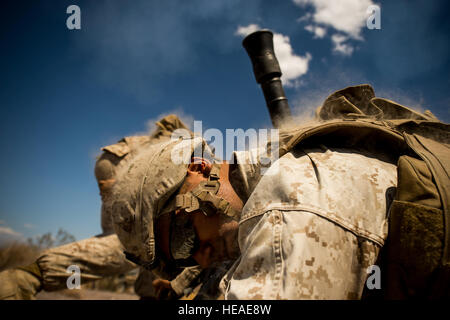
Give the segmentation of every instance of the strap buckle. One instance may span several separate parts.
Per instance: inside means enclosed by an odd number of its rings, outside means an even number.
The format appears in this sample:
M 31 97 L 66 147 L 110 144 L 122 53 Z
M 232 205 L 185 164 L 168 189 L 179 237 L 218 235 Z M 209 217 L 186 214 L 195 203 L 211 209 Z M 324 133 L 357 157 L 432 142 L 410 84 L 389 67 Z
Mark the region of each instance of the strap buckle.
M 176 195 L 176 208 L 185 210 L 187 212 L 191 212 L 196 210 L 200 208 L 200 205 L 198 200 L 196 197 L 189 193 L 186 194 Z

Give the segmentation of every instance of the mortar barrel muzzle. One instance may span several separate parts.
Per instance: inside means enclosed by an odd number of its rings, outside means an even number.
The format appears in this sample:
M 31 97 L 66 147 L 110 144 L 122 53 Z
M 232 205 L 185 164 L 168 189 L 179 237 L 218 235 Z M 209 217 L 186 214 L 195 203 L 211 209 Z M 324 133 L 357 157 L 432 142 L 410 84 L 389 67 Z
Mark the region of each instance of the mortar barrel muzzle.
M 274 127 L 278 128 L 291 119 L 291 114 L 289 105 L 282 85 L 281 78 L 282 73 L 274 51 L 273 40 L 273 33 L 269 30 L 259 30 L 245 37 L 243 41 L 243 45 L 247 52 L 251 60 L 256 81 L 261 85 L 272 122 Z

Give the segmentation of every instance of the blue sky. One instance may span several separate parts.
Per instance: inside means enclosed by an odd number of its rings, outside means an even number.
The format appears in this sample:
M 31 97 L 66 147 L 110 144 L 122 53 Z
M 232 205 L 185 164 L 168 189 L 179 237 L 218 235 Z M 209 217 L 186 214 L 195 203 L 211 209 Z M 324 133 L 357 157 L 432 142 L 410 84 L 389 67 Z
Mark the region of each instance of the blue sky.
M 63 228 L 80 239 L 100 233 L 100 200 L 93 173 L 95 158 L 101 146 L 113 143 L 123 136 L 146 132 L 149 120 L 176 110 L 191 119 L 202 120 L 204 128 L 256 128 L 270 126 L 270 121 L 262 94 L 255 82 L 248 57 L 242 47 L 239 32 L 252 25 L 273 30 L 278 37 L 288 75 L 286 93 L 295 112 L 300 113 L 320 104 L 327 95 L 343 87 L 363 83 L 371 83 L 378 95 L 421 110 L 429 109 L 445 122 L 450 120 L 449 40 L 450 36 L 449 6 L 446 1 L 297 0 L 273 1 L 220 1 L 198 0 L 191 1 L 47 0 L 37 1 L 2 1 L 0 13 L 0 143 L 2 176 L 0 180 L 0 241 L 30 237 Z M 366 7 L 374 3 L 381 6 L 381 30 L 369 30 L 366 26 Z M 66 7 L 75 3 L 81 8 L 81 30 L 68 30 L 66 26 Z

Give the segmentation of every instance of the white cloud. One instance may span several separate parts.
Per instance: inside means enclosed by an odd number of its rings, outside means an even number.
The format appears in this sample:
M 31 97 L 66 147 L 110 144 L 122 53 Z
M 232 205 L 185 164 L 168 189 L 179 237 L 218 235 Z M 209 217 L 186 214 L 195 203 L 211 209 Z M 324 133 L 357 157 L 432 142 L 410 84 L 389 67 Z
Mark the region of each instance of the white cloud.
M 326 34 L 326 28 L 316 25 L 307 25 L 306 27 L 305 25 L 305 30 L 306 30 L 314 34 L 314 38 L 323 38 Z
M 309 62 L 312 58 L 311 54 L 307 53 L 303 56 L 295 55 L 291 46 L 289 37 L 281 34 L 275 33 L 274 36 L 274 45 L 275 53 L 279 61 L 280 67 L 283 73 L 282 77 L 282 81 L 288 86 L 294 86 L 299 83 L 295 80 L 307 73 L 309 64 Z
M 235 33 L 235 35 L 243 36 L 244 37 L 260 29 L 260 27 L 256 24 L 251 24 L 247 26 L 239 26 Z
M 5 226 L 0 226 L 0 243 L 5 243 L 17 241 L 24 241 L 25 239 L 22 233 L 17 232 L 12 229 L 12 228 Z
M 367 14 L 366 11 L 369 6 L 375 4 L 370 0 L 335 0 L 331 1 L 327 0 L 293 0 L 295 4 L 303 7 L 309 5 L 315 9 L 311 19 L 316 23 L 332 27 L 337 30 L 345 33 L 355 39 L 361 39 L 360 32 L 366 25 Z
M 311 20 L 312 16 L 312 14 L 310 13 L 306 13 L 306 14 L 300 17 L 295 21 L 300 22 L 306 22 Z
M 302 7 L 313 7 L 313 13 L 307 13 L 297 21 L 308 21 L 309 23 L 304 29 L 313 33 L 315 38 L 323 38 L 325 35 L 326 28 L 331 28 L 339 32 L 332 35 L 331 39 L 334 45 L 333 51 L 347 55 L 351 55 L 355 48 L 350 44 L 349 40 L 364 40 L 361 34 L 366 25 L 367 15 L 367 9 L 370 5 L 374 5 L 373 0 L 293 0 L 294 3 Z
M 333 51 L 344 55 L 349 56 L 353 53 L 354 49 L 349 43 L 345 43 L 348 39 L 348 37 L 343 35 L 338 34 L 334 34 L 331 38 L 332 41 L 334 45 Z
M 24 227 L 28 229 L 32 229 L 36 227 L 37 226 L 31 225 L 33 224 L 26 223 L 25 225 L 24 223 Z
M 2 234 L 14 236 L 21 236 L 22 234 L 13 230 L 9 227 L 6 227 L 0 226 L 0 234 Z
M 309 62 L 312 58 L 311 54 L 307 53 L 303 56 L 296 55 L 291 46 L 289 37 L 279 33 L 275 33 L 273 38 L 275 54 L 279 62 L 282 73 L 281 79 L 286 86 L 298 86 L 300 77 L 308 72 Z M 262 28 L 255 24 L 251 24 L 247 26 L 239 26 L 235 33 L 236 35 L 245 36 Z

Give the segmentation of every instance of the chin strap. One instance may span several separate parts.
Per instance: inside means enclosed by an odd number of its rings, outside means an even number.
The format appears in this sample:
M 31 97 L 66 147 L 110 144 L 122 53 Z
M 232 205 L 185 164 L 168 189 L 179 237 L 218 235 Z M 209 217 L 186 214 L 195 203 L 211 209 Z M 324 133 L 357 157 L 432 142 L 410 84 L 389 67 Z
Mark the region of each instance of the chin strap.
M 181 209 L 189 213 L 200 209 L 207 217 L 215 214 L 218 212 L 226 215 L 239 222 L 240 212 L 232 208 L 229 202 L 223 198 L 217 195 L 220 188 L 220 184 L 219 180 L 220 176 L 220 164 L 213 164 L 207 181 L 202 182 L 190 192 L 176 196 L 176 208 Z

